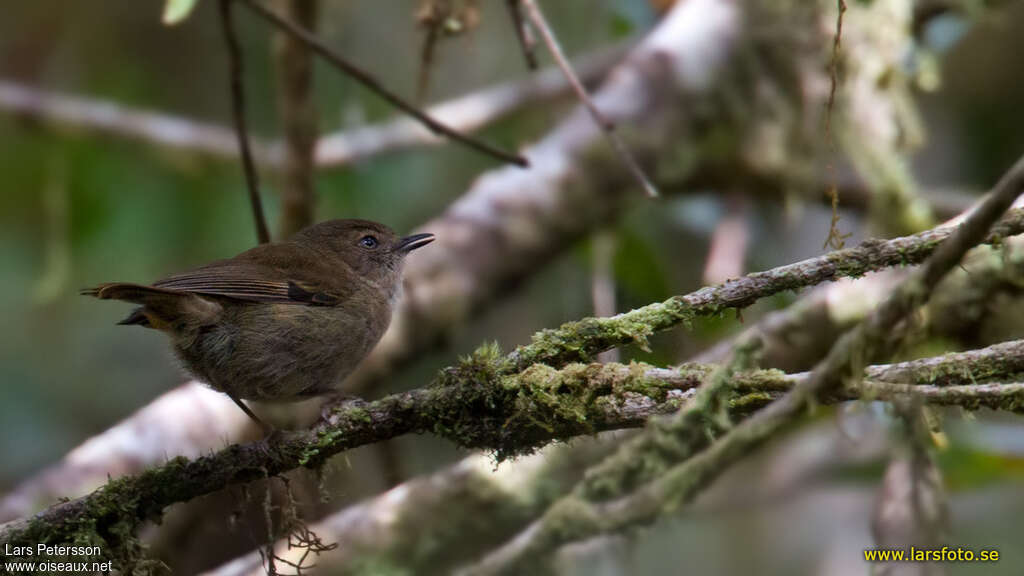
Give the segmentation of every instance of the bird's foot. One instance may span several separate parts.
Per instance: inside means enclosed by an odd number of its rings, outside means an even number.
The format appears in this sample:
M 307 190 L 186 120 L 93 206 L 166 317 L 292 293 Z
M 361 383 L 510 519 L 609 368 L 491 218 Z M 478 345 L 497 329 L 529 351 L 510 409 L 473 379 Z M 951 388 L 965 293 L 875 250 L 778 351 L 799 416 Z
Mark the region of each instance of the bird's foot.
M 322 395 L 323 400 L 320 411 L 320 421 L 327 422 L 333 412 L 347 404 L 357 402 L 362 402 L 363 400 L 357 396 L 345 393 L 341 391 L 331 391 Z

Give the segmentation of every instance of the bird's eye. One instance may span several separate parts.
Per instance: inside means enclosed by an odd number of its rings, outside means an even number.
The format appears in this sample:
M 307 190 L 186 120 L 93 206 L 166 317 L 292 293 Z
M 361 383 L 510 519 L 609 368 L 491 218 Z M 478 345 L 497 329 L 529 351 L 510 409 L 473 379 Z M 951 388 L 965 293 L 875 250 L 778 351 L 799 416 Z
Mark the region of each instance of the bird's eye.
M 372 235 L 368 235 L 361 238 L 359 243 L 362 247 L 370 249 L 376 248 L 378 244 L 378 240 Z

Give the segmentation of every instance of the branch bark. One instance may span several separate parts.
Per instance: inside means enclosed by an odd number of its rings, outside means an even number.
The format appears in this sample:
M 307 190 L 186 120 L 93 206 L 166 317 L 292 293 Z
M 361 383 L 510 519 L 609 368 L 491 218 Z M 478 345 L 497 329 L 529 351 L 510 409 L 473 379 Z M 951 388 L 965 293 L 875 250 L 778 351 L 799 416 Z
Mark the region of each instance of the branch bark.
M 519 348 L 510 355 L 509 362 L 519 370 L 535 363 L 557 365 L 572 361 L 587 360 L 594 350 L 601 351 L 627 343 L 645 344 L 646 338 L 655 332 L 688 322 L 695 316 L 713 315 L 731 308 L 741 309 L 764 297 L 790 290 L 795 290 L 844 277 L 857 277 L 886 267 L 912 265 L 923 262 L 957 230 L 955 226 L 943 225 L 915 235 L 887 240 L 869 240 L 854 248 L 835 252 L 750 275 L 609 318 L 592 318 L 568 323 L 557 329 L 541 331 L 535 335 L 531 344 Z M 1024 209 L 1015 209 L 1008 212 L 1003 220 L 994 227 L 985 243 L 1000 242 L 1003 238 L 1024 232 Z
M 284 130 L 282 169 L 281 213 L 279 227 L 280 238 L 286 238 L 313 223 L 315 207 L 314 176 L 314 149 L 317 137 L 317 116 L 313 95 L 313 57 L 303 44 L 288 34 L 280 32 L 275 35 L 273 46 L 273 56 L 276 66 L 279 117 Z M 315 30 L 317 11 L 317 0 L 278 0 L 274 3 L 282 17 L 294 22 L 306 29 Z

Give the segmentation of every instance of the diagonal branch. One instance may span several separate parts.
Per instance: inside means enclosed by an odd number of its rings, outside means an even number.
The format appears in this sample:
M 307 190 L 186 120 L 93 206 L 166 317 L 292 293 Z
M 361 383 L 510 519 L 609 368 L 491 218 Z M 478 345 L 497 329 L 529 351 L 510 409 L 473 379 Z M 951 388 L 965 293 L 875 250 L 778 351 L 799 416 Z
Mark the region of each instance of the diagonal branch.
M 535 40 L 531 30 L 525 21 L 522 16 L 520 0 L 506 0 L 506 7 L 518 42 L 528 69 L 535 70 L 539 67 L 535 52 Z
M 425 112 L 432 118 L 462 132 L 474 132 L 505 117 L 526 105 L 566 94 L 570 89 L 568 82 L 557 68 L 548 68 L 523 79 L 501 83 L 430 106 Z M 383 153 L 436 145 L 444 140 L 415 120 L 407 117 L 399 117 L 381 123 L 337 132 L 320 138 L 316 147 L 316 164 L 321 167 L 332 167 L 348 165 Z M 584 82 L 590 84 L 603 77 L 614 64 L 620 61 L 625 51 L 625 44 L 585 55 L 573 62 Z
M 557 329 L 544 330 L 534 335 L 533 342 L 514 351 L 507 360 L 516 371 L 535 363 L 558 365 L 574 361 L 586 361 L 595 353 L 617 346 L 633 343 L 644 345 L 647 338 L 655 332 L 688 322 L 698 316 L 710 316 L 729 309 L 741 309 L 765 297 L 782 292 L 799 289 L 844 277 L 856 277 L 888 267 L 918 264 L 929 258 L 942 243 L 956 232 L 957 226 L 943 225 L 918 234 L 887 240 L 869 240 L 854 248 L 838 251 L 735 279 L 608 318 L 590 318 L 565 324 Z M 1013 209 L 995 226 L 986 242 L 999 242 L 1003 237 L 1024 233 L 1024 209 Z
M 455 130 L 437 121 L 384 86 L 368 72 L 350 62 L 329 48 L 307 30 L 284 18 L 266 7 L 257 0 L 242 0 L 255 12 L 276 27 L 302 42 L 309 48 L 321 56 L 331 64 L 366 87 L 397 108 L 415 118 L 436 133 L 442 135 L 501 161 L 524 167 L 530 165 L 524 157 L 503 151 L 489 144 Z

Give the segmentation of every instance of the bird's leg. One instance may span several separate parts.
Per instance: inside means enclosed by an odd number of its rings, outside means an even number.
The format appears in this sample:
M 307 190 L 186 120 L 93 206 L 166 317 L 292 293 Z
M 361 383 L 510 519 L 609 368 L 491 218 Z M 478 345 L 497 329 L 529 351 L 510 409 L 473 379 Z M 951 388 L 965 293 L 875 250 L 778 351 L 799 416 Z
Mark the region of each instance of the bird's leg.
M 265 436 L 268 436 L 275 432 L 275 428 L 266 423 L 262 420 L 247 406 L 237 397 L 231 393 L 227 393 L 230 399 L 249 417 L 257 424 L 260 426 Z

